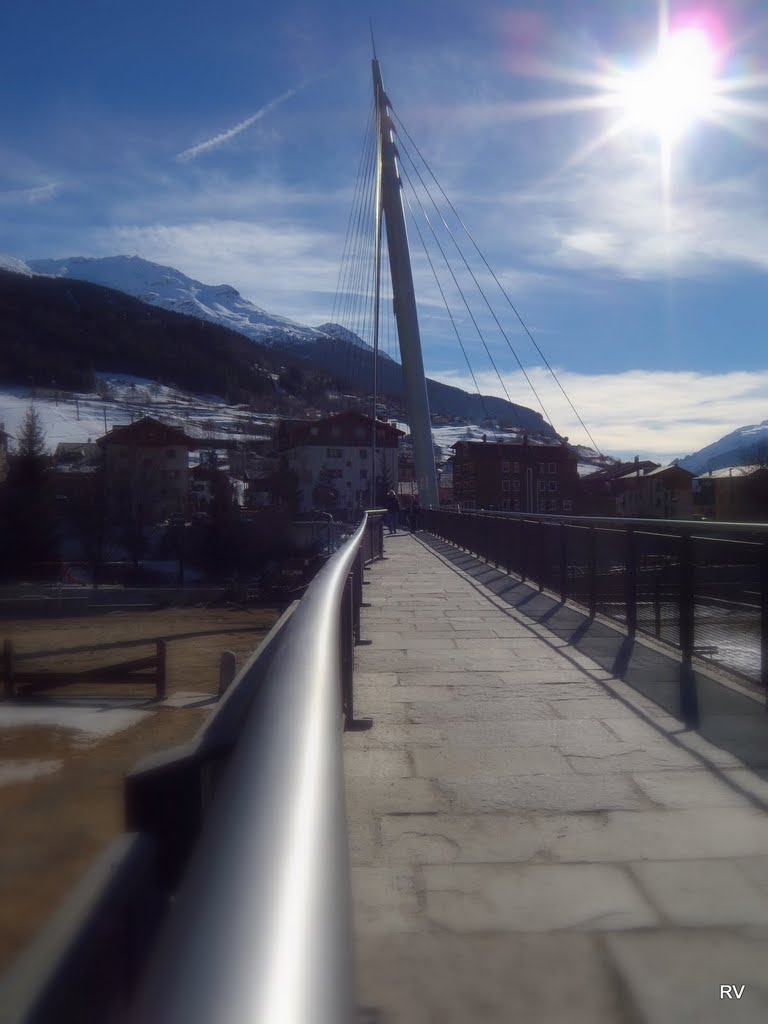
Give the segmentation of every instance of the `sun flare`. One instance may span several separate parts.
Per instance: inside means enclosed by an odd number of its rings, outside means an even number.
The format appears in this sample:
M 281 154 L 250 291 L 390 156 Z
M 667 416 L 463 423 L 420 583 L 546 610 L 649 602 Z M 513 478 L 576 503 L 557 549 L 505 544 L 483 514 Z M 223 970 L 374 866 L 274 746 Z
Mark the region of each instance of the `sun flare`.
M 678 30 L 661 39 L 657 54 L 647 65 L 624 76 L 619 83 L 619 102 L 630 124 L 652 131 L 669 140 L 674 140 L 697 121 L 711 114 L 715 104 L 717 82 L 716 75 L 716 53 L 705 31 L 695 28 Z

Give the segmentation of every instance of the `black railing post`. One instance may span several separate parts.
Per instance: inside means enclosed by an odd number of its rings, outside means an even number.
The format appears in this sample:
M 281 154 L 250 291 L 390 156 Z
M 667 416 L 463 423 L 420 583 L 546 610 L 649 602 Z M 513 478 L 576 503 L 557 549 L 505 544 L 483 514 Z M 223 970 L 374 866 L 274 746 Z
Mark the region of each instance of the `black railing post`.
M 567 599 L 568 585 L 568 546 L 567 533 L 568 527 L 565 522 L 560 522 L 560 597 L 561 603 L 565 603 Z
M 545 566 L 545 555 L 546 547 L 544 538 L 546 526 L 543 519 L 539 519 L 537 525 L 536 533 L 537 539 L 537 553 L 538 589 L 540 593 L 544 588 Z
M 760 560 L 761 596 L 761 612 L 760 616 L 761 626 L 761 681 L 766 697 L 766 701 L 768 705 L 768 542 L 763 541 Z
M 590 525 L 588 532 L 588 596 L 589 618 L 594 619 L 597 609 L 597 567 L 596 544 L 596 530 L 594 525 Z
M 626 533 L 625 599 L 626 621 L 627 631 L 630 638 L 634 638 L 637 628 L 637 547 L 635 531 L 631 526 Z
M 679 604 L 679 628 L 682 657 L 680 676 L 680 713 L 687 726 L 696 727 L 699 722 L 699 714 L 695 675 L 692 664 L 695 634 L 695 604 L 694 571 L 692 552 L 692 536 L 686 532 L 680 536 L 680 581 Z
M 661 571 L 657 571 L 654 575 L 654 634 L 657 640 L 661 638 Z
M 519 549 L 519 571 L 522 581 L 525 582 L 527 578 L 527 550 L 525 542 L 525 520 L 522 515 L 519 520 L 519 539 L 518 543 Z
M 354 720 L 353 681 L 354 646 L 354 620 L 353 607 L 354 603 L 352 579 L 350 574 L 346 580 L 342 594 L 340 624 L 341 682 L 343 714 L 346 728 L 350 728 Z
M 362 550 L 358 550 L 350 575 L 352 586 L 352 610 L 354 643 L 360 644 L 360 611 L 363 601 L 363 555 Z

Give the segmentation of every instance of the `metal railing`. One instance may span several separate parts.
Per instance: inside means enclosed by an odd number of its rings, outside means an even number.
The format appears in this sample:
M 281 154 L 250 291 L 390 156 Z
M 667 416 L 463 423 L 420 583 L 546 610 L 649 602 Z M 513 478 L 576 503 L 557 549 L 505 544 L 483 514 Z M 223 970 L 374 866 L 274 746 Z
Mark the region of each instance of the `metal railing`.
M 150 759 L 126 779 L 128 826 L 134 834 L 122 837 L 102 858 L 2 980 L 2 1021 L 17 1024 L 81 1024 L 114 1020 L 164 1024 L 272 1024 L 343 1024 L 355 1019 L 348 857 L 341 741 L 342 725 L 353 726 L 352 648 L 358 639 L 365 562 L 381 555 L 381 516 L 365 516 L 349 541 L 326 563 L 303 597 L 283 619 L 230 686 L 218 710 L 195 740 L 176 751 Z M 114 977 L 121 983 L 103 985 L 99 977 Z
M 692 725 L 699 719 L 692 663 L 694 656 L 710 660 L 768 690 L 768 525 L 586 517 L 563 517 L 531 514 L 458 512 L 422 510 L 422 526 L 434 534 L 539 587 L 584 606 L 592 617 L 599 613 L 622 623 L 631 638 L 639 631 L 681 651 L 680 705 L 683 718 Z

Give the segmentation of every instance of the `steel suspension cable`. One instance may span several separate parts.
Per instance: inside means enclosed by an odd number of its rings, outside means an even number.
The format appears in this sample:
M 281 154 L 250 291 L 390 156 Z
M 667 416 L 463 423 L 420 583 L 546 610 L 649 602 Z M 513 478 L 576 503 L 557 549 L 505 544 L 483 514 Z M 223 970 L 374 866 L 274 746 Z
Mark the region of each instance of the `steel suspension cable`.
M 521 429 L 524 429 L 522 423 L 519 412 L 510 397 L 501 375 L 483 334 L 460 285 L 442 246 L 435 232 L 430 219 L 423 206 L 419 197 L 414 188 L 404 164 L 401 162 L 401 172 L 416 198 L 422 214 L 428 225 L 466 309 L 484 348 L 506 398 L 509 403 L 513 408 Z
M 545 421 L 551 425 L 552 420 L 515 349 L 504 330 L 481 285 L 469 264 L 456 239 L 424 181 L 412 157 L 405 147 L 401 147 L 401 152 L 405 153 L 431 203 L 435 209 L 472 279 L 515 359 L 523 375 L 538 403 L 544 416 Z M 497 374 L 501 383 L 501 378 L 497 370 Z
M 402 129 L 404 134 L 413 147 L 440 191 L 443 197 L 472 244 L 477 253 L 515 315 L 524 331 L 544 363 L 590 441 L 594 449 L 602 458 L 602 453 L 566 391 L 518 310 L 477 244 L 474 238 L 453 204 L 445 192 L 426 159 L 400 119 L 396 112 L 392 110 L 393 116 Z
M 474 384 L 485 413 L 485 418 L 491 422 L 495 439 L 497 434 L 480 388 L 453 315 L 441 284 L 439 278 L 411 204 L 410 198 L 404 189 L 403 193 L 412 220 L 442 299 L 444 305 Z M 518 415 L 518 420 L 522 429 L 522 424 Z

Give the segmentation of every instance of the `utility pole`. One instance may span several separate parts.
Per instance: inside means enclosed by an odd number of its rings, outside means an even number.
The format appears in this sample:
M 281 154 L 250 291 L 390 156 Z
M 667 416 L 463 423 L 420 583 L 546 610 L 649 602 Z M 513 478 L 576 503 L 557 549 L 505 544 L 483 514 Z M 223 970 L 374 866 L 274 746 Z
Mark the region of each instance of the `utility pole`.
M 381 207 L 384 213 L 394 306 L 402 364 L 406 405 L 413 446 L 415 467 L 421 506 L 438 508 L 439 499 L 430 416 L 409 250 L 402 197 L 402 185 L 397 164 L 397 150 L 394 140 L 394 125 L 389 113 L 390 104 L 383 87 L 379 63 L 374 54 L 372 62 L 373 82 L 378 121 L 381 187 Z

